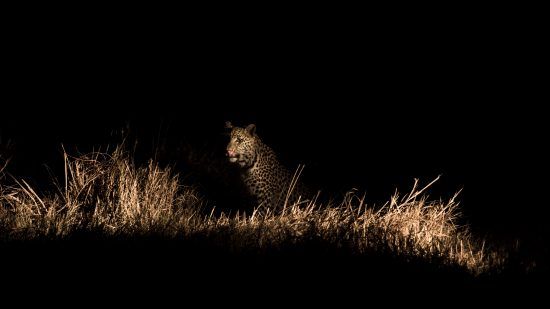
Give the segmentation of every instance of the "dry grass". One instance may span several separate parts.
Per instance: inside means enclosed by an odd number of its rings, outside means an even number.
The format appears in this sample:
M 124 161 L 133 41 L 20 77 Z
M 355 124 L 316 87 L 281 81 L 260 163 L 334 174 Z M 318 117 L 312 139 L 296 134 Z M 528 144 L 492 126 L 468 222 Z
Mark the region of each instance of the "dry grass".
M 205 201 L 192 186 L 182 186 L 178 177 L 170 168 L 161 168 L 151 161 L 146 166 L 137 167 L 127 155 L 119 148 L 110 154 L 96 153 L 79 157 L 71 157 L 65 154 L 65 173 L 63 181 L 57 184 L 57 192 L 42 195 L 23 180 L 14 179 L 13 185 L 0 187 L 0 231 L 3 241 L 41 239 L 66 239 L 77 233 L 88 233 L 105 237 L 159 236 L 169 239 L 187 239 L 199 236 L 229 247 L 232 252 L 263 252 L 320 241 L 332 247 L 356 254 L 382 253 L 458 267 L 474 274 L 481 274 L 501 265 L 504 259 L 501 255 L 487 249 L 482 242 L 475 240 L 466 229 L 455 224 L 458 214 L 457 194 L 448 201 L 429 201 L 423 193 L 438 179 L 420 189 L 417 180 L 410 192 L 402 196 L 396 193 L 383 207 L 376 209 L 365 204 L 365 197 L 350 191 L 338 205 L 321 206 L 315 202 L 299 205 L 287 205 L 281 213 L 257 209 L 251 214 L 238 213 L 216 215 L 206 207 Z
M 76 232 L 87 231 L 101 232 L 107 235 L 139 235 L 154 232 L 169 236 L 178 235 L 180 227 L 186 224 L 178 221 L 193 217 L 192 209 L 196 209 L 201 202 L 193 188 L 179 185 L 178 179 L 169 168 L 163 170 L 152 162 L 144 167 L 136 167 L 120 148 L 110 155 L 97 153 L 76 158 L 72 158 L 65 154 L 65 175 L 63 183 L 57 184 L 58 192 L 41 197 L 26 181 L 15 179 L 16 185 L 8 187 L 1 187 L 0 206 L 0 217 L 4 238 L 27 239 L 42 237 L 64 238 Z

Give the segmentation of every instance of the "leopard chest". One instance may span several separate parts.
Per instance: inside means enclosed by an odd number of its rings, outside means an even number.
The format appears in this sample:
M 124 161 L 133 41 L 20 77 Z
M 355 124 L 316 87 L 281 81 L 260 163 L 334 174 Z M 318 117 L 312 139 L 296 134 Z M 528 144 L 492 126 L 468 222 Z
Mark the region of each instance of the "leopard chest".
M 246 186 L 251 194 L 261 199 L 271 198 L 276 198 L 284 188 L 287 181 L 287 174 L 283 168 L 276 161 L 268 160 L 259 160 L 258 164 L 253 167 L 244 175 L 244 179 Z

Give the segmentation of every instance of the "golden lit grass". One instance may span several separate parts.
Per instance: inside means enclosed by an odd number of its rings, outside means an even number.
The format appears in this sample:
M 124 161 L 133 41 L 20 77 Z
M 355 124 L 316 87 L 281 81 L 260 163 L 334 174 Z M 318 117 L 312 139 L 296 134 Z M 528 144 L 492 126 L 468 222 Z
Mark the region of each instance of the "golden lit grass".
M 214 215 L 214 211 L 206 211 L 205 202 L 193 187 L 181 185 L 177 175 L 169 168 L 161 168 L 151 161 L 145 166 L 138 168 L 120 148 L 109 154 L 96 153 L 75 158 L 65 154 L 65 173 L 63 182 L 57 184 L 57 192 L 41 195 L 23 180 L 15 180 L 14 186 L 0 186 L 0 232 L 3 240 L 66 239 L 77 233 L 89 232 L 107 237 L 120 236 L 131 237 L 156 235 L 169 239 L 186 239 L 198 236 L 216 240 L 236 252 L 262 252 L 301 245 L 316 241 L 356 254 L 382 253 L 463 268 L 473 274 L 480 274 L 503 263 L 503 258 L 472 238 L 466 227 L 456 225 L 457 209 L 456 195 L 447 201 L 429 201 L 423 194 L 437 179 L 420 189 L 417 180 L 409 193 L 401 196 L 396 193 L 383 207 L 376 209 L 366 206 L 364 198 L 350 191 L 338 205 L 320 206 L 314 201 L 307 204 L 285 206 L 281 213 L 257 209 L 249 214 L 239 213 Z
M 65 175 L 63 183 L 57 184 L 58 192 L 45 196 L 41 196 L 23 180 L 16 180 L 16 186 L 1 187 L 0 214 L 3 228 L 9 237 L 16 238 L 30 239 L 41 236 L 61 238 L 68 236 L 77 231 L 97 231 L 110 235 L 128 234 L 133 235 L 146 234 L 152 231 L 166 235 L 176 235 L 185 223 L 176 221 L 192 217 L 191 209 L 196 209 L 196 204 L 201 202 L 192 187 L 182 187 L 169 168 L 162 169 L 151 162 L 146 167 L 137 167 L 118 149 L 110 155 L 97 153 L 76 158 L 71 158 L 65 154 Z

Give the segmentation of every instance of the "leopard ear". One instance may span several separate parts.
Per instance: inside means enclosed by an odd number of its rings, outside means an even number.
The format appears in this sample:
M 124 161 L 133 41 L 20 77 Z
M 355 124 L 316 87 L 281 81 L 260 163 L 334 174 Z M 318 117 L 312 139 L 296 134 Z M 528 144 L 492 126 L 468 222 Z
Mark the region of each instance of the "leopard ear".
M 254 136 L 256 132 L 256 128 L 255 124 L 250 124 L 245 128 L 246 132 L 252 136 Z
M 225 128 L 228 129 L 232 129 L 233 127 L 232 123 L 230 121 L 226 121 L 225 124 Z

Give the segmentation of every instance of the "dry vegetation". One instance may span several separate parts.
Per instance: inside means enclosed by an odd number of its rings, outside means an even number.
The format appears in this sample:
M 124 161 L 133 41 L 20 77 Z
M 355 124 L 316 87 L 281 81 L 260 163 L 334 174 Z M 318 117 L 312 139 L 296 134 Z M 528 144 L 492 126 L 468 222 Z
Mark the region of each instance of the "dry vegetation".
M 216 214 L 192 186 L 182 185 L 177 175 L 169 168 L 161 168 L 152 161 L 144 167 L 137 167 L 125 152 L 119 148 L 110 154 L 98 153 L 77 157 L 65 156 L 65 178 L 57 184 L 57 191 L 45 194 L 39 193 L 25 181 L 4 175 L 0 187 L 0 233 L 2 241 L 42 239 L 69 239 L 75 234 L 87 233 L 109 237 L 159 236 L 166 239 L 187 239 L 199 236 L 228 247 L 231 252 L 263 252 L 320 241 L 332 247 L 357 254 L 382 253 L 458 267 L 476 275 L 495 269 L 503 263 L 504 257 L 485 247 L 483 242 L 474 239 L 465 227 L 457 226 L 458 204 L 455 196 L 446 201 L 429 201 L 424 194 L 427 188 L 437 180 L 420 189 L 417 181 L 408 194 L 400 195 L 396 193 L 383 207 L 367 207 L 364 197 L 350 191 L 339 204 L 325 206 L 314 203 L 287 206 L 281 213 L 256 210 L 248 215 L 242 212 Z

